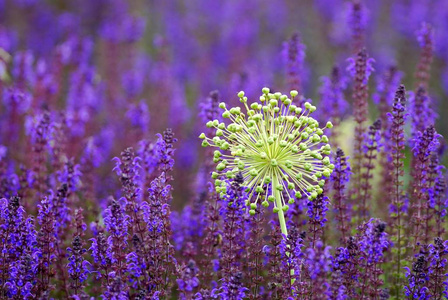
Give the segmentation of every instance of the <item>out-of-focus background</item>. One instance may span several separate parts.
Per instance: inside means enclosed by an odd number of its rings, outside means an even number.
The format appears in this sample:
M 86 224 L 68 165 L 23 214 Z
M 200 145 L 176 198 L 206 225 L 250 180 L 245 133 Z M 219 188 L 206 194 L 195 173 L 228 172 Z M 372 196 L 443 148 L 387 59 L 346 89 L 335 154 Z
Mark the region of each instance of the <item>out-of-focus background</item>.
M 189 1 L 119 0 L 80 0 L 54 1 L 32 0 L 0 0 L 0 85 L 6 88 L 2 91 L 0 143 L 9 149 L 9 155 L 20 161 L 26 161 L 26 151 L 13 151 L 27 147 L 27 137 L 37 114 L 47 110 L 60 117 L 68 128 L 64 146 L 77 162 L 88 155 L 103 175 L 103 180 L 96 183 L 97 192 L 104 197 L 119 183 L 109 175 L 114 163 L 110 160 L 128 146 L 138 148 L 137 142 L 142 139 L 153 139 L 155 134 L 168 127 L 173 128 L 176 137 L 175 206 L 182 206 L 194 193 L 196 181 L 195 174 L 204 158 L 198 135 L 205 127 L 199 116 L 200 107 L 211 91 L 218 90 L 221 101 L 238 104 L 236 93 L 243 89 L 249 98 L 257 99 L 262 87 L 267 86 L 274 91 L 288 92 L 292 76 L 301 95 L 319 105 L 322 76 L 329 76 L 334 65 L 339 66 L 342 76 L 348 78 L 347 59 L 355 55 L 354 41 L 359 32 L 369 56 L 374 59 L 374 71 L 369 81 L 370 123 L 379 115 L 374 91 L 381 88 L 381 77 L 393 65 L 402 73 L 402 81 L 410 92 L 416 89 L 415 74 L 424 44 L 417 31 L 429 25 L 433 31 L 433 61 L 431 65 L 428 92 L 433 104 L 432 109 L 438 114 L 437 131 L 448 137 L 448 101 L 448 0 L 389 0 L 364 1 L 359 12 L 354 12 L 350 0 L 282 0 L 270 1 L 248 0 L 193 0 Z M 350 109 L 341 125 L 341 147 L 350 153 L 352 130 Z M 351 104 L 351 82 L 347 79 L 343 94 Z

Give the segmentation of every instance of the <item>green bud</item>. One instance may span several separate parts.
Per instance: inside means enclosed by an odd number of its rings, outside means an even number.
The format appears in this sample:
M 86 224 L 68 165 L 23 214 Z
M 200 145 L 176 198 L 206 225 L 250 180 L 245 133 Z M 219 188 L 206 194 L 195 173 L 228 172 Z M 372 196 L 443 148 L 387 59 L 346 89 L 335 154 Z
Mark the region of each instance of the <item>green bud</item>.
M 262 90 L 262 91 L 264 94 L 268 94 L 270 91 L 270 89 L 266 87 L 265 86 Z
M 268 176 L 267 175 L 264 179 L 264 183 L 267 184 L 269 184 L 271 182 L 271 178 Z
M 322 172 L 323 176 L 324 176 L 328 178 L 329 177 L 331 173 L 330 174 L 330 170 L 326 169 Z
M 255 169 L 251 169 L 249 172 L 249 173 L 252 177 L 256 177 L 258 175 L 258 171 Z
M 230 113 L 235 115 L 239 115 L 241 112 L 241 108 L 239 107 L 233 107 L 230 109 Z
M 271 166 L 275 166 L 274 167 L 278 166 L 278 163 L 276 159 L 271 159 Z
M 304 105 L 305 107 L 305 108 L 309 110 L 311 107 L 312 106 L 311 103 L 307 102 L 306 101 Z
M 273 99 L 269 101 L 269 104 L 273 107 L 278 105 L 278 101 L 274 99 Z
M 216 168 L 218 171 L 221 171 L 225 169 L 226 168 L 225 164 L 221 163 L 219 163 Z
M 211 128 L 213 127 L 213 122 L 212 121 L 208 121 L 206 124 L 206 127 Z
M 226 111 L 222 113 L 222 117 L 225 118 L 229 118 L 230 116 L 230 112 L 228 111 Z
M 257 208 L 257 204 L 255 203 L 251 203 L 250 206 L 251 209 L 256 209 Z
M 204 133 L 201 133 L 199 137 L 201 139 L 205 139 L 206 137 Z
M 256 214 L 256 211 L 254 210 L 249 210 L 249 214 L 253 216 L 254 215 Z
M 288 205 L 284 205 L 282 208 L 283 211 L 285 212 L 289 210 L 289 206 Z
M 299 149 L 297 145 L 294 145 L 291 149 L 292 152 L 294 153 L 298 153 L 299 151 Z
M 286 147 L 288 143 L 289 142 L 282 140 L 282 142 L 281 140 L 279 144 L 280 146 L 281 147 Z
M 292 102 L 290 99 L 286 99 L 283 103 L 286 105 L 290 105 Z
M 274 107 L 274 112 L 277 113 L 281 110 L 280 109 L 279 107 Z
M 319 186 L 322 187 L 325 185 L 325 180 L 319 180 L 318 183 Z
M 333 125 L 329 120 L 326 124 L 327 129 L 328 128 L 332 128 L 333 126 Z
M 224 142 L 220 147 L 220 149 L 224 150 L 228 150 L 230 146 L 227 142 Z
M 292 198 L 289 198 L 288 203 L 290 204 L 294 204 L 295 202 L 296 201 Z
M 297 114 L 301 114 L 302 112 L 302 108 L 298 107 L 295 109 L 295 113 Z
M 302 198 L 302 196 L 301 192 L 297 191 L 295 193 L 295 197 L 298 199 Z
M 328 143 L 328 137 L 325 135 L 324 134 L 321 138 L 321 141 L 324 143 Z
M 276 188 L 278 191 L 283 191 L 283 185 L 277 185 Z
M 225 129 L 225 125 L 222 121 L 218 126 L 218 129 L 224 130 Z
M 226 173 L 226 177 L 229 179 L 231 179 L 235 177 L 233 172 L 231 171 L 227 171 Z
M 310 112 L 312 112 L 316 111 L 317 107 L 316 109 L 316 106 L 312 106 L 309 108 Z
M 274 93 L 275 98 L 278 99 L 283 95 L 279 92 L 275 92 L 277 93 Z
M 274 202 L 275 198 L 273 195 L 269 195 L 268 197 L 268 201 L 270 202 Z
M 219 106 L 221 109 L 225 109 L 226 108 L 226 104 L 223 102 L 222 101 L 219 105 Z
M 269 202 L 265 200 L 265 201 L 262 202 L 262 206 L 265 207 L 269 207 Z
M 221 129 L 217 129 L 216 132 L 216 136 L 223 136 L 223 131 Z
M 217 179 L 219 175 L 218 173 L 214 172 L 212 172 L 212 179 Z
M 289 182 L 288 185 L 288 189 L 292 190 L 292 188 L 293 190 L 295 186 L 294 183 Z
M 303 174 L 300 172 L 298 172 L 296 176 L 296 179 L 300 181 L 303 177 Z
M 310 135 L 306 132 L 302 132 L 301 137 L 303 140 L 308 138 L 309 136 Z
M 202 145 L 202 147 L 206 147 L 211 145 L 207 142 L 209 141 L 203 140 Z
M 240 91 L 238 94 L 239 99 L 240 98 L 244 97 L 245 94 L 244 91 Z
M 257 186 L 255 190 L 257 193 L 261 193 L 265 191 L 264 190 L 262 186 Z
M 277 207 L 274 207 L 273 209 L 273 213 L 277 213 L 281 210 Z
M 298 91 L 296 90 L 292 90 L 290 93 L 291 97 L 296 97 L 298 95 Z

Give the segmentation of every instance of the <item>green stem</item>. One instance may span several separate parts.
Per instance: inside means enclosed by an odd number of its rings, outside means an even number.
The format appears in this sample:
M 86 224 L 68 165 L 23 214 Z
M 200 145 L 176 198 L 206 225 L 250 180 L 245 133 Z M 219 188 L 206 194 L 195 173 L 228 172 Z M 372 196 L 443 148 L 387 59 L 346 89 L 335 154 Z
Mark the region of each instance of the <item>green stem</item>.
M 283 205 L 281 199 L 279 190 L 277 190 L 278 182 L 277 178 L 273 176 L 273 185 L 272 187 L 276 203 L 276 207 L 279 209 L 278 212 L 278 216 L 282 234 L 286 237 L 288 236 L 288 235 L 285 218 L 283 208 L 282 210 Z
M 276 177 L 273 177 L 273 185 L 272 187 L 275 199 L 277 209 L 278 208 L 279 208 L 278 212 L 278 216 L 281 229 L 281 231 L 284 236 L 285 239 L 288 235 L 284 213 L 283 209 L 282 208 L 283 206 L 280 195 L 280 191 L 276 188 L 278 184 L 278 181 Z M 293 276 L 294 274 L 294 269 L 290 269 L 290 275 Z M 291 284 L 294 284 L 295 280 L 296 279 L 291 279 Z M 286 254 L 289 258 L 289 252 L 286 252 Z

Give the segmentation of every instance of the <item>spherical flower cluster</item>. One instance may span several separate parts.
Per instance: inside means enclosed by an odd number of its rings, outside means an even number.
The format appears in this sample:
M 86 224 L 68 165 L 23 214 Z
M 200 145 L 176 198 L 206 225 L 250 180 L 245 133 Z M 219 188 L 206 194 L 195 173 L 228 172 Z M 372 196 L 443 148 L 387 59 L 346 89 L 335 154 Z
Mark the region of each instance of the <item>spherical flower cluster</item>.
M 274 202 L 274 212 L 285 211 L 289 208 L 287 204 L 305 196 L 312 200 L 323 192 L 324 178 L 328 178 L 334 168 L 329 159 L 330 149 L 328 138 L 324 133 L 324 129 L 332 127 L 331 121 L 327 123 L 325 128 L 320 128 L 318 122 L 310 116 L 317 108 L 306 101 L 304 108 L 293 105 L 293 99 L 298 95 L 298 91 L 291 91 L 291 97 L 280 93 L 270 93 L 269 88 L 263 88 L 263 94 L 258 101 L 248 105 L 244 92 L 240 91 L 238 95 L 246 110 L 244 114 L 239 106 L 227 109 L 225 103 L 220 103 L 219 107 L 224 110 L 222 117 L 231 120 L 228 124 L 214 120 L 207 123 L 207 127 L 216 129 L 215 136 L 211 138 L 202 133 L 199 138 L 203 139 L 202 146 L 210 146 L 218 148 L 214 153 L 214 162 L 217 163 L 216 170 L 212 174 L 217 192 L 224 196 L 227 188 L 225 178 L 234 178 L 238 173 L 242 173 L 249 197 L 250 214 L 254 214 L 259 201 L 263 206 L 268 207 L 270 202 Z

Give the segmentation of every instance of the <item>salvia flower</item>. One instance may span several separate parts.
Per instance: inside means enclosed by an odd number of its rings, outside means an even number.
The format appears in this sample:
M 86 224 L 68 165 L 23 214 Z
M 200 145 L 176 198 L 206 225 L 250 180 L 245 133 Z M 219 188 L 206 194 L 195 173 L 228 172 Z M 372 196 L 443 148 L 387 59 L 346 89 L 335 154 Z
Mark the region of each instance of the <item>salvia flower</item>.
M 77 295 L 83 287 L 83 282 L 86 281 L 87 277 L 90 272 L 89 268 L 91 264 L 86 260 L 84 260 L 83 256 L 86 250 L 83 246 L 82 238 L 78 235 L 74 237 L 71 248 L 67 248 L 67 251 L 69 254 L 68 258 L 69 262 L 67 266 L 69 275 L 72 280 L 71 284 L 71 288 L 74 290 L 74 294 Z
M 217 164 L 216 171 L 211 174 L 215 181 L 216 191 L 224 196 L 227 188 L 223 177 L 234 178 L 240 171 L 244 179 L 242 185 L 247 187 L 250 201 L 250 213 L 254 215 L 258 202 L 262 202 L 263 206 L 268 207 L 270 202 L 274 202 L 274 212 L 279 213 L 282 232 L 286 234 L 283 211 L 287 211 L 289 207 L 286 203 L 294 203 L 294 198 L 300 198 L 304 195 L 308 195 L 310 199 L 314 199 L 323 192 L 322 186 L 326 183 L 322 178 L 329 177 L 334 167 L 327 156 L 331 149 L 324 131 L 310 114 L 315 111 L 316 107 L 307 102 L 304 109 L 292 104 L 292 100 L 286 95 L 279 93 L 272 94 L 268 88 L 263 88 L 263 94 L 260 98 L 260 102 L 254 102 L 248 106 L 244 92 L 237 93 L 247 112 L 244 114 L 239 106 L 227 109 L 225 103 L 221 103 L 220 108 L 224 109 L 223 117 L 230 119 L 231 123 L 227 125 L 217 120 L 207 122 L 207 127 L 216 129 L 215 137 L 209 138 L 204 134 L 199 135 L 203 140 L 203 147 L 212 146 L 218 148 L 214 153 L 214 160 Z M 297 91 L 291 91 L 291 99 L 298 95 Z M 332 123 L 328 122 L 325 127 L 332 128 Z
M 412 299 L 430 299 L 429 291 L 426 285 L 429 279 L 428 274 L 428 259 L 426 253 L 420 253 L 417 257 L 412 266 L 412 269 L 405 267 L 406 271 L 406 276 L 408 281 L 408 285 L 404 286 L 405 292 L 406 297 Z

